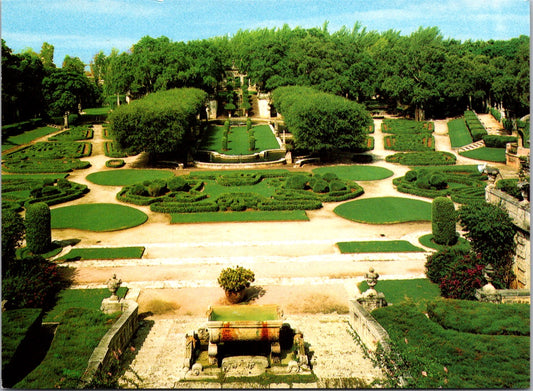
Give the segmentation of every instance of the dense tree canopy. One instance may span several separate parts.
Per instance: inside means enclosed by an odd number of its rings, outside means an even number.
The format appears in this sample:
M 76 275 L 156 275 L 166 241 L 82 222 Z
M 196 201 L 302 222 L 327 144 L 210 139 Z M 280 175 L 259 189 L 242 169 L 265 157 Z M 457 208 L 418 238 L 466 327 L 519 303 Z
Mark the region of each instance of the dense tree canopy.
M 144 98 L 132 101 L 129 105 L 122 105 L 112 112 L 109 118 L 110 124 L 117 141 L 125 149 L 132 149 L 138 151 L 146 151 L 152 154 L 157 154 L 173 152 L 185 152 L 188 146 L 187 144 L 190 140 L 191 130 L 196 125 L 196 116 L 204 106 L 207 96 L 204 91 L 194 88 L 184 88 L 182 89 L 174 89 L 150 94 Z
M 279 112 L 283 114 L 286 125 L 293 135 L 297 147 L 312 152 L 326 153 L 336 150 L 360 148 L 366 140 L 368 126 L 372 123 L 372 119 L 363 107 L 357 103 L 341 97 L 319 91 L 309 87 L 280 87 L 272 92 L 273 102 Z

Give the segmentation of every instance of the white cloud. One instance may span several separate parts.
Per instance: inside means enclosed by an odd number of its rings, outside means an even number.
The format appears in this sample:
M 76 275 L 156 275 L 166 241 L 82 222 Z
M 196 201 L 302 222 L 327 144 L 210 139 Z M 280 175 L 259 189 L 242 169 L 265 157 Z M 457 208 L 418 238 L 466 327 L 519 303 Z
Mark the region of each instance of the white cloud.
M 137 15 L 144 17 L 149 17 L 163 14 L 165 4 L 154 0 L 137 1 L 129 0 L 58 0 L 54 1 L 47 1 L 40 4 L 52 11 L 84 14 L 128 15 L 126 16 Z

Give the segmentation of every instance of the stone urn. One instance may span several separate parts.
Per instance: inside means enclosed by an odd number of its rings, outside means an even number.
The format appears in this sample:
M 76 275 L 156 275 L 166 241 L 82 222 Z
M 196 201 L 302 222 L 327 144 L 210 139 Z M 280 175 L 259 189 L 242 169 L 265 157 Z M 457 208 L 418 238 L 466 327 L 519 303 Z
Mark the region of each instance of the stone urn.
M 225 290 L 225 295 L 227 300 L 232 304 L 236 304 L 242 302 L 245 296 L 245 288 L 242 289 L 237 291 L 233 291 Z

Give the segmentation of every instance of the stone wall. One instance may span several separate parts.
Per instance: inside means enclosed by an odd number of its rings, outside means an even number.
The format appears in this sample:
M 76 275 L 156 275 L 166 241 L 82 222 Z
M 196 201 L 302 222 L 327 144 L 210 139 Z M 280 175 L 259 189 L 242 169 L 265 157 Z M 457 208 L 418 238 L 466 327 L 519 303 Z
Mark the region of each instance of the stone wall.
M 379 342 L 385 350 L 389 350 L 389 336 L 387 332 L 372 316 L 358 301 L 352 298 L 349 302 L 349 322 L 351 326 L 358 335 L 363 343 L 367 346 L 368 349 L 375 351 Z
M 515 287 L 516 288 L 530 289 L 530 207 L 529 202 L 521 202 L 508 194 L 498 189 L 492 184 L 486 186 L 485 195 L 486 201 L 500 206 L 507 210 L 514 223 L 520 229 L 516 237 L 517 247 L 514 259 L 514 266 L 513 270 L 517 277 Z
M 122 301 L 123 308 L 123 312 L 121 316 L 113 325 L 100 342 L 93 352 L 89 360 L 88 365 L 84 373 L 80 379 L 82 383 L 86 384 L 90 383 L 98 371 L 106 367 L 114 356 L 114 352 L 123 351 L 131 339 L 138 327 L 138 305 L 135 301 L 127 300 Z

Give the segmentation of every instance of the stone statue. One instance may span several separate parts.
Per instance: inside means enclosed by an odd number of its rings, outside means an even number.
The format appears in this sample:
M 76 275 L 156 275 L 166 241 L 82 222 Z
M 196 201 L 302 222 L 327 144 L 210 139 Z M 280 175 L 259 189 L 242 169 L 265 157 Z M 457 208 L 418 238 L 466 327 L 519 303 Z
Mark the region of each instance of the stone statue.
M 121 279 L 117 279 L 116 274 L 113 274 L 113 277 L 107 281 L 107 285 L 110 292 L 111 292 L 111 296 L 109 299 L 112 301 L 119 301 L 119 297 L 116 294 L 122 282 Z
M 369 289 L 365 292 L 365 296 L 372 295 L 377 295 L 377 292 L 374 287 L 376 286 L 378 278 L 379 278 L 379 274 L 375 272 L 375 270 L 371 267 L 369 270 L 369 272 L 365 273 L 365 280 L 366 280 L 369 287 Z

